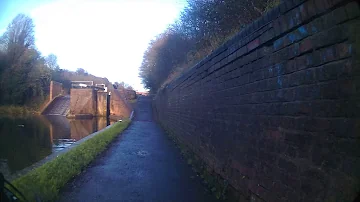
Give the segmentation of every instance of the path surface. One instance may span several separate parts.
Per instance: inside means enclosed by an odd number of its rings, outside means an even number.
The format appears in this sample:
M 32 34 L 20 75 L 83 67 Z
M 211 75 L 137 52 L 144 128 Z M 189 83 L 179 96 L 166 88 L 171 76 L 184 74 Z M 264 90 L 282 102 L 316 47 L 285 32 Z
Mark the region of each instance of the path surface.
M 66 186 L 59 201 L 145 201 L 164 202 L 177 201 L 181 202 L 202 201 L 216 201 L 212 195 L 208 193 L 201 183 L 201 179 L 197 176 L 181 157 L 179 150 L 175 148 L 174 144 L 170 141 L 159 126 L 153 121 L 151 111 L 151 97 L 139 97 L 137 105 L 137 112 L 134 120 L 127 130 L 113 142 L 109 149 L 102 154 L 86 171 Z

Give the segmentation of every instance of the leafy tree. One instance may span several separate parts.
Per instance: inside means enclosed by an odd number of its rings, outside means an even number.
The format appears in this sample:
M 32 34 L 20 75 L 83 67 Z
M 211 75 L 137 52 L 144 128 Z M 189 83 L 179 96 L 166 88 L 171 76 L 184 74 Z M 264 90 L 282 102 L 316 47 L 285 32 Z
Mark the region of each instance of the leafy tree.
M 31 18 L 23 14 L 18 14 L 12 21 L 8 26 L 6 31 L 0 39 L 0 44 L 1 49 L 7 53 L 7 61 L 9 65 L 14 65 L 20 58 L 24 54 L 26 50 L 33 47 L 35 39 L 34 36 L 34 26 L 33 22 Z
M 129 84 L 126 88 L 126 90 L 134 90 L 132 86 L 130 85 Z
M 144 54 L 142 66 L 140 68 L 140 76 L 143 80 L 144 85 L 148 88 L 159 88 L 169 75 L 185 61 L 188 53 L 192 47 L 192 40 L 187 38 L 184 34 L 178 32 L 174 29 L 169 28 L 166 32 L 160 35 L 154 40 L 150 44 L 149 48 Z
M 53 54 L 51 54 L 47 56 L 45 60 L 46 60 L 46 64 L 49 68 L 53 70 L 57 70 L 60 69 L 60 68 L 57 62 L 57 56 Z
M 88 72 L 82 68 L 78 68 L 76 71 L 77 74 L 82 75 L 88 75 Z
M 127 84 L 124 82 L 115 82 L 113 85 L 114 89 L 123 90 L 133 90 L 133 87 L 131 85 Z
M 188 0 L 188 5 L 181 14 L 180 19 L 173 24 L 163 33 L 150 43 L 144 54 L 142 63 L 139 69 L 140 71 L 139 75 L 142 79 L 142 81 L 146 88 L 155 91 L 175 77 L 181 72 L 190 67 L 219 47 L 219 46 L 232 37 L 246 25 L 262 15 L 268 10 L 278 4 L 280 0 Z
M 2 95 L 0 99 L 0 104 L 16 104 L 18 105 L 38 103 L 42 101 L 48 92 L 48 88 L 51 77 L 50 69 L 45 64 L 45 60 L 37 50 L 34 44 L 34 27 L 32 19 L 23 14 L 18 14 L 8 26 L 6 31 L 0 38 L 0 79 L 1 77 L 0 86 L 0 91 Z
M 50 80 L 61 82 L 66 89 L 69 90 L 71 85 L 71 80 L 92 80 L 96 83 L 103 83 L 108 85 L 109 81 L 105 78 L 99 78 L 87 73 L 85 69 L 79 68 L 75 73 L 64 69 L 61 69 L 57 63 L 57 58 L 53 53 L 44 58 L 34 45 L 34 25 L 31 18 L 23 14 L 18 14 L 8 26 L 6 31 L 0 38 L 0 104 L 11 105 L 27 105 L 31 107 L 35 107 L 43 102 L 49 93 Z

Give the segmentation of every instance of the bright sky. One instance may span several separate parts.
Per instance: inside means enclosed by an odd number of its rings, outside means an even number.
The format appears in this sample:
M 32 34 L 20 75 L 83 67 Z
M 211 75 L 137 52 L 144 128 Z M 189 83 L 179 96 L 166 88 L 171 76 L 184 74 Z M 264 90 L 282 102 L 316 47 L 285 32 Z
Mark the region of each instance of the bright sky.
M 131 85 L 138 90 L 144 90 L 138 75 L 138 69 L 141 64 L 143 54 L 147 47 L 150 40 L 160 33 L 177 18 L 179 14 L 185 5 L 185 0 L 4 0 L 0 0 L 0 34 L 4 31 L 8 23 L 19 13 L 24 13 L 33 18 L 35 25 L 35 31 L 36 45 L 39 50 L 44 56 L 53 53 L 58 57 L 58 63 L 62 69 L 76 70 L 78 68 L 83 68 L 93 75 L 103 77 L 107 77 L 111 82 L 122 81 Z

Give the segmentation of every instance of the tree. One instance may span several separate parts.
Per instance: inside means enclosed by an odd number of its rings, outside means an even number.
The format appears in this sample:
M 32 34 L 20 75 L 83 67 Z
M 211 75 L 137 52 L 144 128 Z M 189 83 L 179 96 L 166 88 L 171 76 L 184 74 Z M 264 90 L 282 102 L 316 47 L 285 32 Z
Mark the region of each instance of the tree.
M 0 98 L 0 104 L 16 104 L 18 105 L 39 103 L 44 99 L 49 90 L 48 89 L 51 77 L 50 69 L 46 66 L 45 61 L 34 45 L 34 26 L 31 18 L 22 14 L 18 14 L 8 26 L 6 31 L 0 38 L 0 92 L 2 96 Z
M 49 54 L 46 58 L 45 61 L 46 59 L 46 64 L 49 68 L 53 70 L 60 69 L 60 67 L 58 65 L 57 60 L 57 56 L 53 54 Z
M 119 85 L 118 81 L 117 83 L 116 81 L 113 85 L 114 89 L 118 89 Z
M 3 35 L 0 40 L 0 46 L 3 51 L 7 52 L 7 61 L 10 65 L 14 65 L 15 62 L 23 55 L 25 51 L 34 46 L 34 40 L 35 42 L 34 33 L 34 26 L 33 22 L 31 18 L 23 14 L 18 14 L 12 21 L 8 26 L 6 31 Z
M 126 90 L 134 90 L 132 86 L 130 85 L 129 84 L 126 88 Z
M 78 68 L 76 71 L 77 74 L 82 75 L 88 75 L 88 72 L 82 68 Z
M 124 89 L 129 90 L 133 90 L 133 87 L 131 85 L 127 84 L 124 82 L 115 82 L 113 85 L 114 88 L 120 90 L 126 90 Z
M 231 38 L 243 28 L 246 24 L 250 23 L 260 16 L 270 8 L 277 5 L 280 0 L 188 0 L 188 5 L 182 12 L 180 18 L 163 33 L 159 35 L 149 45 L 143 56 L 143 60 L 139 70 L 139 74 L 145 87 L 152 91 L 156 91 L 187 68 L 189 68 L 216 49 L 223 43 Z
M 60 68 L 57 63 L 57 58 L 53 53 L 46 57 L 41 56 L 40 52 L 36 48 L 34 44 L 34 26 L 31 18 L 23 14 L 19 14 L 12 21 L 5 32 L 0 38 L 0 104 L 5 105 L 26 105 L 32 107 L 41 104 L 49 93 L 50 80 L 54 80 L 62 83 L 65 88 L 70 89 L 71 85 L 71 80 L 92 80 L 98 83 L 105 83 L 107 86 L 109 82 L 106 78 L 99 78 L 87 73 L 84 69 L 80 68 L 75 72 L 68 71 Z
M 161 85 L 175 69 L 179 67 L 186 61 L 188 52 L 191 50 L 193 43 L 192 39 L 189 39 L 183 34 L 174 29 L 169 28 L 166 32 L 160 35 L 154 40 L 150 44 L 148 50 L 144 53 L 142 66 L 140 68 L 140 76 L 142 79 L 144 85 L 148 88 L 156 89 L 160 87 Z

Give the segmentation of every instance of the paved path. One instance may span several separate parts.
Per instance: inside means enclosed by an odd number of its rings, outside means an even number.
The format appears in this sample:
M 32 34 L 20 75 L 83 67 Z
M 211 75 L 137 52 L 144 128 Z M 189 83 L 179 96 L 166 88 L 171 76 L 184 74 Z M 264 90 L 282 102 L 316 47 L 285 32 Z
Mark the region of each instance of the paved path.
M 120 136 L 114 141 L 110 148 L 101 155 L 90 167 L 67 186 L 63 192 L 60 201 L 145 201 L 164 202 L 177 201 L 181 202 L 202 201 L 216 201 L 212 195 L 208 193 L 201 183 L 201 179 L 197 176 L 181 157 L 179 150 L 175 148 L 174 144 L 169 140 L 159 126 L 153 121 L 151 111 L 151 97 L 140 97 L 137 104 L 138 107 L 135 118 L 130 127 Z

